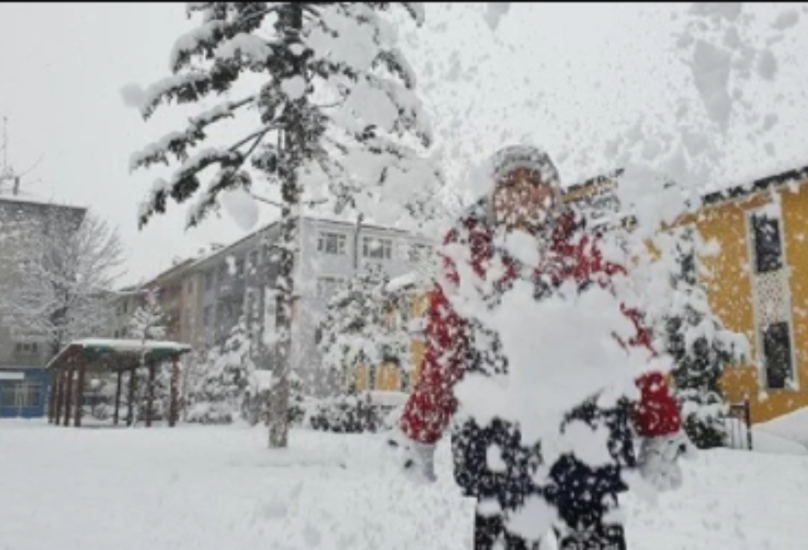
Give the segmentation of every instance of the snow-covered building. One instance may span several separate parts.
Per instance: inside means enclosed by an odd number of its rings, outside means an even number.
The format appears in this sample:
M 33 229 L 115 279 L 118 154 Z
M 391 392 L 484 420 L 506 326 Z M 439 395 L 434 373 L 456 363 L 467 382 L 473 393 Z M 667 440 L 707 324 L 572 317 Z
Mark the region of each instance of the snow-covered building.
M 16 328 L 8 317 L 8 312 L 3 311 L 3 300 L 0 300 L 0 417 L 9 416 L 35 417 L 44 415 L 45 402 L 48 389 L 48 381 L 44 375 L 43 367 L 50 358 L 51 351 L 46 344 L 44 336 L 35 334 L 24 334 Z M 86 212 L 85 208 L 55 203 L 35 197 L 21 191 L 18 186 L 0 189 L 0 281 L 7 283 L 15 279 L 15 259 L 28 238 L 35 232 L 76 230 L 81 224 Z M 14 284 L 4 284 L 0 292 L 11 292 Z
M 161 299 L 170 322 L 165 338 L 191 344 L 196 351 L 223 341 L 243 314 L 250 330 L 274 329 L 276 305 L 272 296 L 279 272 L 279 256 L 273 252 L 281 241 L 280 224 L 274 222 L 227 246 L 219 246 L 198 258 L 179 263 L 142 286 L 166 289 L 165 300 Z M 295 259 L 296 270 L 297 298 L 294 309 L 293 367 L 302 380 L 310 381 L 316 391 L 326 390 L 315 382 L 321 361 L 316 343 L 316 329 L 326 310 L 328 299 L 361 268 L 370 263 L 378 264 L 387 275 L 393 278 L 406 274 L 432 253 L 434 244 L 430 239 L 393 228 L 367 224 L 359 225 L 344 221 L 308 216 L 301 221 L 299 232 L 299 257 Z M 128 293 L 118 301 L 120 328 L 125 327 L 125 320 L 136 308 L 137 296 Z

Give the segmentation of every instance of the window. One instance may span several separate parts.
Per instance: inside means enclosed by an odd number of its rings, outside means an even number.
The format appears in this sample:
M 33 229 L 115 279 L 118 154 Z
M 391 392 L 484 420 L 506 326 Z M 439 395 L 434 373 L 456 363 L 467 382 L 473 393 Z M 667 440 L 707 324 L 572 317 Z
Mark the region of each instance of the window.
M 205 272 L 205 290 L 207 291 L 212 290 L 213 286 L 214 274 L 212 270 Z
M 228 271 L 228 267 L 227 263 L 223 263 L 218 266 L 217 281 L 220 286 L 223 285 L 227 277 Z
M 5 382 L 0 387 L 0 406 L 4 407 L 27 408 L 39 407 L 41 403 L 42 393 L 40 384 L 20 382 Z
M 188 280 L 186 284 L 186 293 L 190 295 L 193 291 L 193 282 L 192 280 Z
M 259 259 L 258 256 L 258 252 L 259 251 L 255 250 L 249 253 L 249 270 L 252 274 L 257 268 Z
M 409 258 L 408 258 L 411 263 L 417 263 L 427 260 L 431 253 L 431 247 L 426 245 L 420 244 L 414 244 L 409 247 Z
M 15 352 L 20 355 L 36 355 L 38 352 L 38 343 L 17 342 L 15 345 Z
M 791 346 L 789 326 L 788 322 L 784 321 L 770 324 L 763 329 L 762 339 L 763 343 L 764 365 L 768 389 L 786 389 L 787 382 L 793 379 L 791 356 Z
M 254 288 L 248 288 L 245 293 L 246 308 L 248 312 L 251 319 L 258 319 L 260 312 L 260 298 L 258 290 Z
M 346 244 L 347 240 L 346 235 L 335 233 L 321 232 L 318 237 L 318 252 L 331 255 L 346 255 Z
M 780 223 L 778 218 L 769 216 L 764 213 L 758 213 L 751 216 L 753 242 L 756 268 L 757 273 L 768 273 L 777 270 L 783 267 L 783 253 L 780 234 Z
M 392 240 L 372 237 L 363 237 L 363 257 L 377 259 L 391 259 L 392 251 Z
M 209 327 L 211 322 L 211 314 L 212 316 L 211 310 L 211 306 L 205 306 L 203 312 L 203 324 L 205 327 Z
M 19 384 L 17 383 L 9 383 L 8 382 L 0 384 L 0 406 L 5 407 L 14 407 L 17 405 L 16 400 L 16 391 Z
M 238 258 L 235 262 L 235 267 L 236 277 L 240 278 L 243 277 L 244 273 L 245 264 L 243 258 Z
M 320 277 L 317 282 L 317 296 L 320 298 L 327 299 L 332 297 L 340 288 L 344 284 L 344 280 L 336 277 Z

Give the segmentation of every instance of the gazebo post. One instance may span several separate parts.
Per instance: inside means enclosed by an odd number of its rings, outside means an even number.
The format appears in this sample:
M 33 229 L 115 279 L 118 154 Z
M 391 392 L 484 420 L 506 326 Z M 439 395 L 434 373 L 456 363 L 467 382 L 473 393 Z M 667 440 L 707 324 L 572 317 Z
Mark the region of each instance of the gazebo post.
M 57 394 L 56 399 L 55 422 L 54 423 L 58 426 L 62 417 L 62 411 L 64 404 L 64 369 L 58 369 L 56 391 Z
M 69 426 L 70 424 L 71 411 L 72 401 L 72 386 L 73 370 L 72 365 L 68 365 L 66 372 L 65 387 L 66 394 L 65 401 L 65 414 L 63 420 L 63 426 Z
M 178 357 L 175 357 L 172 362 L 172 370 L 170 386 L 170 401 L 169 424 L 170 427 L 175 427 L 178 419 L 178 402 L 179 362 Z
M 136 367 L 130 370 L 129 380 L 128 399 L 128 407 L 127 426 L 131 426 L 135 423 L 134 414 L 135 386 L 136 380 Z
M 151 427 L 152 423 L 155 382 L 156 363 L 151 362 L 148 368 L 149 368 L 148 388 L 146 419 L 146 427 Z
M 76 390 L 76 406 L 74 422 L 74 427 L 81 427 L 81 419 L 83 411 L 83 402 L 86 373 L 86 357 L 84 353 L 80 355 L 78 369 L 78 376 Z
M 51 372 L 49 389 L 48 398 L 48 422 L 52 424 L 55 418 L 55 410 L 57 387 L 58 381 L 58 377 L 56 373 L 56 369 L 52 369 Z
M 117 380 L 115 400 L 114 421 L 114 425 L 118 426 L 119 420 L 119 415 L 120 401 L 122 389 L 122 377 L 123 371 L 119 370 L 117 374 Z

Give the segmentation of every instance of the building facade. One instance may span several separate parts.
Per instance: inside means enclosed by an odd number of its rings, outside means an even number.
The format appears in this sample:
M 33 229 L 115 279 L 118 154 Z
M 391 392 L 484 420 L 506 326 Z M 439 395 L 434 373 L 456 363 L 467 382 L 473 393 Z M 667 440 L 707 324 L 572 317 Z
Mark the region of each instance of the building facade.
M 47 341 L 40 335 L 23 333 L 9 317 L 2 300 L 0 300 L 0 417 L 39 417 L 44 415 L 49 383 L 43 369 L 53 353 Z M 34 236 L 46 236 L 49 231 L 76 231 L 82 222 L 87 211 L 83 208 L 51 203 L 23 195 L 22 194 L 0 194 L 0 283 L 0 292 L 13 292 L 15 278 L 19 276 L 15 268 L 23 250 Z
M 180 263 L 143 285 L 141 289 L 156 287 L 160 289 L 161 304 L 169 322 L 166 339 L 190 344 L 199 352 L 223 342 L 242 318 L 249 332 L 256 333 L 274 333 L 276 309 L 275 291 L 280 267 L 278 249 L 281 238 L 280 225 L 276 222 L 262 228 L 230 245 L 217 247 L 202 257 Z M 322 393 L 331 390 L 319 371 L 321 360 L 316 341 L 317 328 L 326 311 L 329 298 L 359 270 L 371 263 L 379 265 L 388 276 L 395 277 L 408 272 L 433 251 L 433 243 L 428 239 L 390 228 L 368 225 L 357 226 L 353 223 L 306 217 L 299 224 L 295 282 L 297 286 L 293 311 L 292 368 L 312 393 Z M 125 289 L 117 301 L 119 331 L 123 331 L 142 298 L 138 289 Z M 272 369 L 275 361 L 270 345 L 259 361 L 261 368 Z

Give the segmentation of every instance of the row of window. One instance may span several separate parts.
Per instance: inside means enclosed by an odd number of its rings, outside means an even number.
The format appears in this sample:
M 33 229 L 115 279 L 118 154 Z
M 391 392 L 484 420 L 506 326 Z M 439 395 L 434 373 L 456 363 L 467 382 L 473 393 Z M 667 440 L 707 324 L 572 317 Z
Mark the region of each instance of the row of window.
M 5 381 L 0 384 L 0 406 L 7 408 L 32 408 L 41 406 L 42 392 L 42 384 L 25 382 L 13 382 Z
M 39 347 L 38 343 L 32 342 L 16 342 L 15 345 L 15 354 L 20 355 L 37 355 L 39 352 Z
M 393 239 L 365 236 L 362 240 L 361 250 L 363 257 L 372 259 L 391 260 L 393 256 Z M 319 232 L 317 249 L 319 253 L 329 255 L 347 255 L 347 235 L 333 232 Z M 399 243 L 399 258 L 415 263 L 423 261 L 432 253 L 431 247 L 422 244 L 404 243 Z

